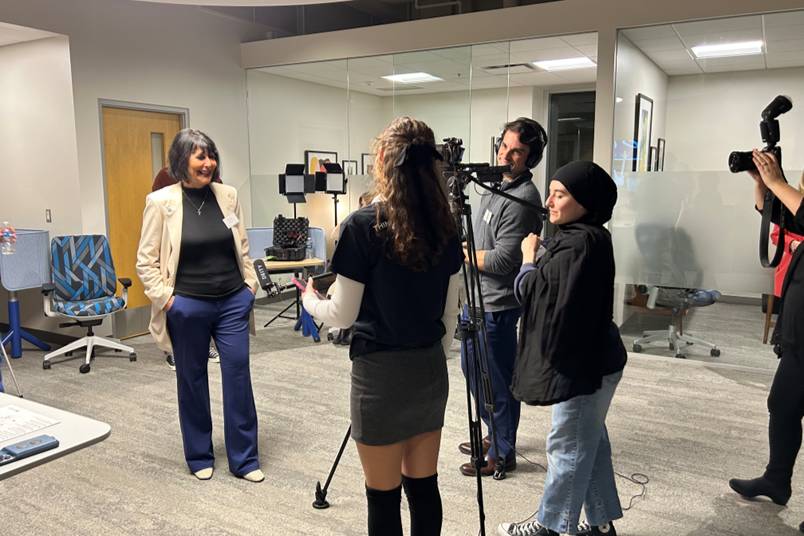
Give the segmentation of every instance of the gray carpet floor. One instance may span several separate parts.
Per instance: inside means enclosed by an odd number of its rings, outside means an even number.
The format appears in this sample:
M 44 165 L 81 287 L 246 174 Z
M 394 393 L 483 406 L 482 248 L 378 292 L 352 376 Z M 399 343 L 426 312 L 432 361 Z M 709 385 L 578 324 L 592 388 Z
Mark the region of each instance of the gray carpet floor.
M 349 444 L 330 488 L 331 509 L 318 512 L 311 507 L 316 480 L 324 480 L 348 425 L 349 362 L 346 349 L 301 337 L 287 320 L 279 320 L 252 338 L 252 374 L 260 425 L 260 456 L 267 479 L 257 485 L 233 477 L 227 470 L 221 423 L 220 372 L 210 364 L 217 470 L 211 482 L 200 482 L 190 475 L 183 461 L 175 400 L 175 379 L 157 348 L 145 337 L 132 341 L 140 356 L 134 364 L 123 358 L 98 356 L 89 375 L 78 374 L 78 360 L 54 365 L 48 372 L 41 369 L 41 352 L 27 350 L 13 365 L 27 398 L 109 422 L 113 434 L 101 443 L 0 482 L 0 534 L 97 535 L 181 534 L 365 535 L 365 503 L 360 465 L 353 445 Z M 794 536 L 804 516 L 803 477 L 795 476 L 793 498 L 785 509 L 763 500 L 745 501 L 730 491 L 726 483 L 731 476 L 749 477 L 760 473 L 767 458 L 767 416 L 765 402 L 773 367 L 749 367 L 632 353 L 608 418 L 616 471 L 622 474 L 645 473 L 650 479 L 645 496 L 637 498 L 617 526 L 619 535 Z M 493 534 L 498 522 L 525 519 L 537 508 L 546 473 L 523 458 L 545 465 L 544 443 L 549 424 L 549 409 L 524 406 L 519 435 L 520 467 L 504 481 L 484 480 L 487 534 Z M 446 535 L 473 535 L 479 533 L 475 483 L 457 472 L 464 458 L 455 447 L 466 438 L 466 394 L 455 344 L 449 358 L 451 385 L 439 467 Z M 619 494 L 625 507 L 642 487 L 618 477 Z

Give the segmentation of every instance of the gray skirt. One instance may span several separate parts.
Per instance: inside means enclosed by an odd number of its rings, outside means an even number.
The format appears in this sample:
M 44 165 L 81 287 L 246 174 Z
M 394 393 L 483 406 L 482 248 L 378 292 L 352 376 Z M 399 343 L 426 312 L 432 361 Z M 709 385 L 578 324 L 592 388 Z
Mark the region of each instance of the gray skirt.
M 383 351 L 353 357 L 351 379 L 350 410 L 352 428 L 351 437 L 361 443 L 375 446 L 393 444 L 422 433 L 437 430 L 443 427 L 449 385 L 446 359 L 440 341 L 431 347 L 411 350 Z

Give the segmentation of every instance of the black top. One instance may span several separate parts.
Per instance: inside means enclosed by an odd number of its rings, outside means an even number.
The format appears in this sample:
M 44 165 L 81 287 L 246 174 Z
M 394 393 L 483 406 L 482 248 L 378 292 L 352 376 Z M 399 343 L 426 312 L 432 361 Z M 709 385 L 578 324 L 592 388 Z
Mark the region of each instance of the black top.
M 804 262 L 800 259 L 804 253 L 804 247 L 798 247 L 793 255 L 783 284 L 782 291 L 783 300 L 772 340 L 781 346 L 782 354 L 795 356 L 799 359 L 804 359 Z M 785 229 L 798 234 L 804 234 L 804 201 L 794 215 L 784 206 Z M 780 219 L 780 214 L 778 210 L 774 210 L 772 221 L 778 224 Z
M 627 356 L 617 328 L 613 321 L 613 293 L 615 266 L 610 233 L 602 226 L 577 223 L 562 225 L 546 247 L 546 252 L 537 262 L 533 270 L 524 275 L 520 284 L 523 312 L 517 359 L 511 388 L 514 397 L 529 404 L 546 405 L 558 403 L 579 395 L 590 394 L 600 388 L 602 377 L 624 369 Z
M 181 246 L 174 294 L 183 296 L 207 298 L 218 298 L 226 296 L 242 288 L 245 283 L 237 262 L 233 233 L 222 221 L 224 217 L 210 186 L 199 189 L 185 188 L 182 185 L 183 209 Z
M 375 205 L 370 205 L 351 214 L 341 225 L 341 234 L 331 262 L 331 270 L 335 273 L 364 284 L 364 291 L 357 320 L 354 324 L 350 350 L 350 357 L 381 351 L 421 348 L 432 346 L 444 336 L 445 328 L 442 322 L 450 276 L 459 270 L 463 261 L 463 255 L 457 235 L 450 240 L 441 255 L 427 271 L 416 272 L 387 257 L 383 231 L 376 227 Z

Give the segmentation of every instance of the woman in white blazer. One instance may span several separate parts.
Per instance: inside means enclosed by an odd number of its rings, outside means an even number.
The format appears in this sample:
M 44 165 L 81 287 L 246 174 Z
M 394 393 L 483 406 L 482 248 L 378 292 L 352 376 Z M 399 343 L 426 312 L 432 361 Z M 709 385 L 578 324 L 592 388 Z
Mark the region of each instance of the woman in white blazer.
M 173 353 L 175 360 L 180 424 L 186 461 L 191 472 L 202 481 L 211 478 L 214 468 L 207 362 L 210 336 L 220 352 L 224 413 L 224 432 L 230 471 L 237 476 L 257 482 L 265 478 L 259 467 L 257 443 L 257 418 L 250 377 L 248 323 L 257 286 L 256 274 L 248 253 L 248 242 L 236 189 L 216 182 L 220 175 L 219 154 L 214 142 L 203 132 L 186 128 L 176 135 L 169 150 L 170 174 L 180 182 L 147 195 L 137 259 L 137 272 L 152 303 L 150 331 L 160 349 Z

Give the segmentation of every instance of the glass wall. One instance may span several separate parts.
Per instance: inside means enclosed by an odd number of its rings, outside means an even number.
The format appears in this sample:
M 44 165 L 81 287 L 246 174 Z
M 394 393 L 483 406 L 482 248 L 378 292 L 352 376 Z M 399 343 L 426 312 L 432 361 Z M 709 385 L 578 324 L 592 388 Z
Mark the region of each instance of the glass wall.
M 761 341 L 765 323 L 760 307 L 760 295 L 773 292 L 773 270 L 762 269 L 758 260 L 759 215 L 753 208 L 753 180 L 745 173 L 731 174 L 726 161 L 730 152 L 763 146 L 758 126 L 762 109 L 777 95 L 786 94 L 801 103 L 804 91 L 804 12 L 742 17 L 623 30 L 618 37 L 614 134 L 613 175 L 620 186 L 619 200 L 611 226 L 617 264 L 618 283 L 623 284 L 624 318 L 622 330 L 630 348 L 665 355 L 675 355 L 667 340 L 641 344 L 639 339 L 644 329 L 667 329 L 671 322 L 718 346 L 721 356 L 706 344 L 689 344 L 682 353 L 694 358 L 723 360 L 744 364 L 775 363 Z M 796 108 L 779 119 L 788 181 L 798 185 L 804 161 L 804 124 L 802 111 Z M 713 305 L 706 305 L 714 294 L 688 292 L 694 289 L 719 292 L 723 296 Z M 683 298 L 695 306 L 683 316 Z
M 251 161 L 252 227 L 271 226 L 276 214 L 293 215 L 293 207 L 278 192 L 278 177 L 288 163 L 306 163 L 312 156 L 337 160 L 346 170 L 348 178 L 347 194 L 337 198 L 337 218 L 333 196 L 322 193 L 307 194 L 306 203 L 297 205 L 297 214 L 309 217 L 312 225 L 323 227 L 328 233 L 357 206 L 360 194 L 371 189 L 372 141 L 395 116 L 409 115 L 425 121 L 434 131 L 437 141 L 447 137 L 462 138 L 465 148 L 464 162 L 493 162 L 493 141 L 506 121 L 523 115 L 547 124 L 550 94 L 595 90 L 597 42 L 596 33 L 570 36 L 486 44 L 248 70 L 247 79 Z M 550 70 L 535 65 L 537 61 L 585 58 L 589 63 L 580 69 Z M 535 169 L 536 185 L 543 191 L 544 164 Z M 477 193 L 470 191 L 470 199 L 476 200 Z

